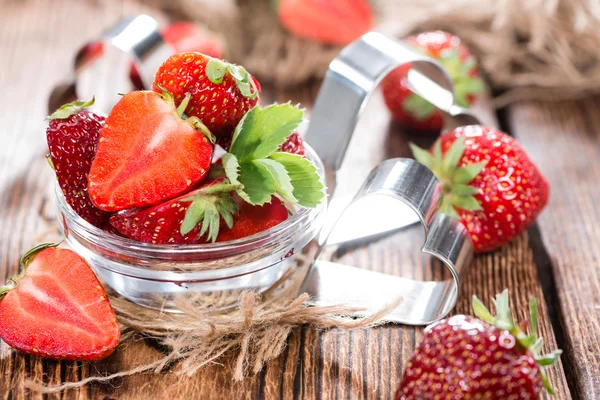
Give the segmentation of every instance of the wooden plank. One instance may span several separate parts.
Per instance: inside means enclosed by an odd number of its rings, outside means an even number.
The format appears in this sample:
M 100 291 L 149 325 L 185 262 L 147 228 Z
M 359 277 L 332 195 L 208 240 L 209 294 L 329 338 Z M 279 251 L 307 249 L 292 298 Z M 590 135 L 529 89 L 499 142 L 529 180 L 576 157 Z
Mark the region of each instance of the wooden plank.
M 548 102 L 527 102 L 510 107 L 508 115 L 509 125 L 517 138 L 521 141 L 550 182 L 551 196 L 547 209 L 538 220 L 540 235 L 540 262 L 544 265 L 547 276 L 549 296 L 554 299 L 556 316 L 562 330 L 563 341 L 562 345 L 566 352 L 562 360 L 568 364 L 568 375 L 579 398 L 600 398 L 600 323 L 600 240 L 600 215 L 596 205 L 600 197 L 600 116 L 597 111 L 600 106 L 600 97 L 576 101 Z
M 4 72 L 0 77 L 0 87 L 12 96 L 0 98 L 0 136 L 4 139 L 0 154 L 0 280 L 14 273 L 19 255 L 34 242 L 35 237 L 46 229 L 53 210 L 53 200 L 49 183 L 54 179 L 43 158 L 45 151 L 42 117 L 46 115 L 46 98 L 52 86 L 70 66 L 72 56 L 84 37 L 93 37 L 120 16 L 145 9 L 144 5 L 133 2 L 78 2 L 33 0 L 28 2 L 3 2 L 0 29 L 0 64 Z M 167 398 L 347 398 L 391 399 L 400 381 L 403 367 L 422 337 L 422 329 L 387 325 L 369 330 L 345 331 L 334 329 L 322 333 L 305 326 L 294 330 L 282 355 L 268 363 L 262 372 L 240 383 L 234 383 L 228 368 L 233 360 L 229 357 L 191 377 L 180 377 L 171 371 L 158 375 L 146 374 L 120 379 L 108 384 L 97 384 L 46 398 L 85 399 L 91 398 L 126 399 Z M 25 379 L 36 378 L 51 384 L 115 372 L 151 361 L 160 353 L 150 341 L 138 340 L 126 344 L 105 361 L 95 364 L 42 361 L 14 352 L 2 343 L 0 349 L 0 399 L 37 399 L 43 396 L 23 390 Z M 469 297 L 474 293 L 485 299 L 507 287 L 511 289 L 513 303 L 523 306 L 530 294 L 542 298 L 531 247 L 525 235 L 499 252 L 477 258 L 466 279 L 457 312 L 469 312 Z M 348 190 L 358 183 L 378 161 L 391 157 L 408 155 L 407 141 L 412 140 L 425 146 L 431 139 L 408 134 L 391 125 L 379 97 L 369 107 L 351 147 L 347 171 Z M 406 231 L 373 245 L 338 255 L 342 261 L 389 273 L 407 272 L 410 264 L 417 264 L 425 276 L 439 275 L 440 266 L 421 256 L 418 250 L 421 243 L 415 232 Z M 264 100 L 293 101 L 309 106 L 315 95 L 318 84 L 284 92 L 265 89 Z M 562 399 L 570 397 L 560 365 L 551 370 L 550 378 Z M 551 348 L 556 343 L 550 326 L 546 319 L 541 326 Z M 547 316 L 546 303 L 541 300 L 541 316 Z

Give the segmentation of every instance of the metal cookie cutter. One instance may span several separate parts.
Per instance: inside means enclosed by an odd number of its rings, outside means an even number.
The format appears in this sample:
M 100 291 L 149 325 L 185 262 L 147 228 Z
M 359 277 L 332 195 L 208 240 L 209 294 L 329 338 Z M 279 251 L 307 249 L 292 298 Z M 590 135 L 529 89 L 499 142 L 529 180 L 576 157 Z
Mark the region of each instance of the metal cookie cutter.
M 173 54 L 173 50 L 164 42 L 159 30 L 158 22 L 148 15 L 139 15 L 134 17 L 123 19 L 103 33 L 100 38 L 87 44 L 79 50 L 75 59 L 73 71 L 64 82 L 56 86 L 50 95 L 48 107 L 51 112 L 63 104 L 76 99 L 89 99 L 95 96 L 96 100 L 93 108 L 107 114 L 120 98 L 119 93 L 127 93 L 135 89 L 130 75 L 134 66 L 142 85 L 146 88 L 150 88 L 154 79 L 154 74 L 159 67 L 169 56 Z
M 387 321 L 416 325 L 428 324 L 441 318 L 451 311 L 457 300 L 461 275 L 471 263 L 473 252 L 472 242 L 466 230 L 458 221 L 437 212 L 442 192 L 441 184 L 430 170 L 412 159 L 395 158 L 385 161 L 374 169 L 340 219 L 353 208 L 363 206 L 366 214 L 371 210 L 379 208 L 387 211 L 396 206 L 401 207 L 400 213 L 413 213 L 425 231 L 425 239 L 422 251 L 438 258 L 449 270 L 452 278 L 444 281 L 419 281 L 404 277 L 398 277 L 319 259 L 328 241 L 327 236 L 320 241 L 320 249 L 301 289 L 311 295 L 313 305 L 344 304 L 364 308 L 366 314 L 376 312 L 402 295 L 404 301 L 391 313 L 386 316 Z M 411 63 L 408 79 L 411 90 L 444 111 L 454 126 L 480 123 L 477 119 L 466 110 L 454 104 L 452 81 L 439 63 L 421 54 L 404 44 L 377 33 L 368 33 L 345 48 L 331 64 L 317 98 L 306 138 L 322 159 L 327 169 L 326 181 L 331 195 L 337 182 L 335 178 L 359 118 L 369 97 L 383 77 L 402 64 Z M 368 229 L 359 229 L 371 235 L 390 231 L 390 224 L 380 220 L 370 220 Z M 330 233 L 335 234 L 336 229 L 344 229 L 338 221 Z

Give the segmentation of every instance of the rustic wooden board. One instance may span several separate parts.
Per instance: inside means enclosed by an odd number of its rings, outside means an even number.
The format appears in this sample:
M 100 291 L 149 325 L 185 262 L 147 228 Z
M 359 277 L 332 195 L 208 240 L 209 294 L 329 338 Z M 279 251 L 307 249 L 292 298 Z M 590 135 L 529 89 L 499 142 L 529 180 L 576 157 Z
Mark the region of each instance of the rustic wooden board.
M 578 101 L 520 103 L 510 108 L 507 118 L 512 131 L 525 146 L 549 180 L 552 190 L 549 206 L 538 220 L 540 234 L 539 245 L 544 250 L 539 252 L 539 262 L 548 284 L 548 295 L 555 303 L 556 320 L 560 323 L 561 346 L 567 351 L 562 361 L 568 364 L 567 373 L 579 398 L 591 399 L 600 397 L 600 290 L 600 215 L 597 209 L 600 195 L 600 117 L 598 113 L 600 98 L 596 97 Z
M 105 361 L 95 364 L 45 361 L 21 355 L 0 344 L 0 399 L 81 399 L 210 398 L 352 398 L 389 399 L 400 382 L 403 367 L 422 337 L 422 329 L 388 325 L 376 328 L 349 332 L 338 330 L 319 332 L 307 327 L 294 329 L 283 355 L 268 363 L 261 373 L 240 383 L 233 382 L 228 367 L 232 361 L 229 357 L 189 378 L 182 378 L 170 371 L 157 375 L 140 375 L 117 380 L 105 385 L 92 385 L 60 395 L 43 396 L 23 389 L 23 381 L 33 379 L 53 384 L 96 375 L 103 375 L 152 361 L 160 352 L 153 343 L 142 340 L 127 343 Z M 15 273 L 19 257 L 51 223 L 53 203 L 50 187 L 53 177 L 43 158 L 45 147 L 43 131 L 47 96 L 51 88 L 69 69 L 72 56 L 84 38 L 94 36 L 119 17 L 147 7 L 133 2 L 4 1 L 0 3 L 0 84 L 4 95 L 0 100 L 0 137 L 4 140 L 0 152 L 0 281 Z M 556 345 L 534 260 L 540 259 L 525 235 L 500 251 L 477 258 L 468 274 L 456 312 L 469 313 L 469 298 L 475 293 L 485 300 L 505 288 L 510 288 L 513 303 L 520 307 L 519 317 L 523 316 L 528 298 L 532 295 L 541 300 L 542 329 L 549 349 Z M 408 140 L 427 145 L 432 139 L 406 134 L 390 123 L 379 99 L 375 98 L 361 123 L 349 154 L 353 169 L 346 176 L 348 188 L 360 181 L 377 162 L 386 158 L 408 155 Z M 338 255 L 341 260 L 375 270 L 396 273 L 404 272 L 412 264 L 422 267 L 422 274 L 438 275 L 441 267 L 419 254 L 420 239 L 414 232 L 406 231 L 369 246 Z M 579 240 L 591 241 L 596 230 L 585 226 L 572 233 L 571 246 L 562 248 L 565 265 L 585 260 L 593 269 L 593 259 L 577 255 Z M 308 107 L 316 94 L 318 84 L 286 92 L 265 89 L 264 99 L 297 101 Z M 563 370 L 560 364 L 550 370 L 550 378 L 559 394 L 556 398 L 571 398 Z M 586 311 L 564 306 L 575 301 L 577 285 L 569 293 L 558 292 L 562 313 L 575 320 Z M 592 355 L 583 363 L 577 357 L 568 357 L 570 371 L 588 370 L 587 387 L 594 385 Z M 580 322 L 576 326 L 587 327 L 585 341 L 570 343 L 595 350 L 592 332 L 600 333 L 592 317 L 586 325 Z M 559 220 L 547 211 L 540 227 L 555 230 Z M 547 152 L 534 153 L 535 160 L 542 163 Z M 536 105 L 525 108 L 531 113 L 542 106 Z M 535 143 L 527 141 L 528 149 L 534 151 Z M 546 147 L 554 140 L 546 134 Z M 585 276 L 579 275 L 580 284 L 586 284 Z M 580 133 L 585 136 L 587 127 L 583 125 Z M 538 121 L 529 121 L 529 129 Z M 494 118 L 487 110 L 486 119 Z

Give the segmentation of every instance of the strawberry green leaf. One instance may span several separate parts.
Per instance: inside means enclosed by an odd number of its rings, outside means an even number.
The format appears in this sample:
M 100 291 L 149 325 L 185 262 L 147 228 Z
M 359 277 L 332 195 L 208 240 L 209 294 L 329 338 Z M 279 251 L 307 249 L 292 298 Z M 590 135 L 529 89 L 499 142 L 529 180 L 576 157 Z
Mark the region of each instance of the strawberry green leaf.
M 223 81 L 225 74 L 227 71 L 228 64 L 216 58 L 211 58 L 208 62 L 206 66 L 206 76 L 211 82 L 215 84 L 219 84 Z
M 238 180 L 244 187 L 236 192 L 247 202 L 254 205 L 262 205 L 270 201 L 272 196 L 276 191 L 276 184 L 275 179 L 268 168 L 263 164 L 254 160 L 244 162 L 240 163 L 240 167 Z
M 227 70 L 235 80 L 242 81 L 247 81 L 249 78 L 248 73 L 243 67 L 231 64 L 227 64 Z
M 494 318 L 491 314 L 490 312 L 480 300 L 474 295 L 473 296 L 472 301 L 472 305 L 475 315 L 479 318 L 489 323 L 493 323 L 494 322 Z
M 181 235 L 185 235 L 192 231 L 195 227 L 202 223 L 200 230 L 199 237 L 207 234 L 207 241 L 215 241 L 218 235 L 221 217 L 230 228 L 233 223 L 233 214 L 237 212 L 237 205 L 230 195 L 231 192 L 238 189 L 242 186 L 238 184 L 232 184 L 226 179 L 219 183 L 207 186 L 200 193 L 189 198 L 182 199 L 185 201 L 192 201 L 187 210 L 180 228 Z
M 475 58 L 476 57 L 470 56 L 463 61 L 459 71 L 462 77 L 463 76 L 468 76 L 471 72 L 472 69 L 476 66 L 477 62 Z
M 303 111 L 297 107 L 288 103 L 286 104 L 275 104 L 262 108 L 257 106 L 252 109 L 245 115 L 236 128 L 233 137 L 230 152 L 236 156 L 240 162 L 256 159 L 266 158 L 272 153 L 276 151 L 302 120 L 303 116 Z
M 416 94 L 413 93 L 407 97 L 403 104 L 403 109 L 414 117 L 417 121 L 422 121 L 430 117 L 436 110 L 435 106 Z
M 90 100 L 86 101 L 76 101 L 63 105 L 53 113 L 47 117 L 48 120 L 65 119 L 78 112 L 86 108 L 93 106 L 95 101 L 95 97 Z
M 238 179 L 239 177 L 239 172 L 240 166 L 236 156 L 230 153 L 225 153 L 222 157 L 222 163 L 225 174 L 232 184 L 239 184 L 241 185 Z
M 554 395 L 555 393 L 554 389 L 553 388 L 550 384 L 546 375 L 543 371 L 540 371 L 540 376 L 544 387 L 550 395 Z
M 220 223 L 220 216 L 218 212 L 214 203 L 207 205 L 205 212 L 202 226 L 199 234 L 199 238 L 203 236 L 207 233 L 207 241 L 214 242 L 218 235 Z
M 482 209 L 482 207 L 478 201 L 472 196 L 461 196 L 453 195 L 453 203 L 455 207 L 465 210 L 470 211 L 478 211 Z
M 484 162 L 465 165 L 464 167 L 459 168 L 454 172 L 453 177 L 453 182 L 460 184 L 467 184 L 473 180 L 483 169 L 487 163 L 485 160 Z
M 314 165 L 307 159 L 301 156 L 288 153 L 279 152 L 271 154 L 270 158 L 283 166 L 289 175 L 293 188 L 293 195 L 297 200 L 297 204 L 306 207 L 315 207 L 321 203 L 325 195 L 324 191 L 324 187 Z
M 410 148 L 415 159 L 415 160 L 431 169 L 434 163 L 433 155 L 427 150 L 421 148 L 413 143 L 409 143 Z
M 196 200 L 189 206 L 183 221 L 181 225 L 180 230 L 181 235 L 185 235 L 192 231 L 197 224 L 201 222 L 204 216 L 206 208 L 206 203 L 202 201 Z
M 530 327 L 532 335 L 535 336 L 538 330 L 538 304 L 536 299 L 531 297 L 530 302 Z
M 260 163 L 267 167 L 275 179 L 275 189 L 276 193 L 280 195 L 283 199 L 291 203 L 296 203 L 299 201 L 293 196 L 294 187 L 291 182 L 291 179 L 287 171 L 283 165 L 276 161 L 271 159 L 261 159 L 255 161 Z
M 452 186 L 453 193 L 457 195 L 458 196 L 471 196 L 479 193 L 480 191 L 479 189 L 472 186 L 467 185 L 463 184 L 456 184 Z
M 457 166 L 459 162 L 463 155 L 465 148 L 465 137 L 463 136 L 458 138 L 453 142 L 451 146 L 446 152 L 442 161 L 442 170 L 446 173 L 451 173 Z
M 551 353 L 547 355 L 542 356 L 538 356 L 535 358 L 538 363 L 539 364 L 543 366 L 549 366 L 555 363 L 558 359 L 562 353 L 562 350 L 556 350 Z

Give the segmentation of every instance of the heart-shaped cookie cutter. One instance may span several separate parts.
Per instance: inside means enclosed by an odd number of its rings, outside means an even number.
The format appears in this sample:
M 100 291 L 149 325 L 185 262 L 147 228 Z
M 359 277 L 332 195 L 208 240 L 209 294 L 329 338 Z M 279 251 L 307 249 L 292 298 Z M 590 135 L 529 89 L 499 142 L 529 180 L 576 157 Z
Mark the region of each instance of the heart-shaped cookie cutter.
M 93 109 L 107 114 L 120 98 L 119 93 L 127 93 L 135 89 L 134 84 L 131 79 L 131 74 L 134 69 L 145 88 L 150 88 L 153 82 L 155 73 L 162 63 L 175 51 L 165 43 L 159 29 L 158 21 L 147 15 L 142 14 L 132 17 L 124 18 L 104 32 L 98 39 L 88 43 L 79 50 L 74 61 L 74 68 L 64 80 L 54 88 L 50 95 L 48 105 L 50 113 L 62 105 L 76 99 L 85 99 L 96 98 Z
M 310 293 L 314 305 L 343 304 L 364 308 L 363 314 L 373 313 L 402 297 L 402 303 L 385 317 L 388 321 L 414 325 L 428 324 L 442 318 L 452 310 L 458 297 L 461 276 L 470 264 L 473 256 L 473 246 L 467 231 L 458 221 L 437 212 L 443 191 L 440 183 L 429 169 L 412 159 L 397 158 L 385 161 L 375 168 L 354 198 L 347 210 L 368 199 L 368 207 L 389 207 L 391 198 L 404 206 L 403 212 L 413 212 L 423 227 L 425 238 L 422 251 L 439 259 L 449 270 L 452 278 L 440 281 L 420 281 L 409 278 L 390 275 L 328 261 L 321 259 L 328 239 L 321 240 L 320 249 L 300 291 Z M 452 81 L 442 66 L 437 62 L 419 53 L 403 43 L 376 33 L 368 33 L 342 50 L 339 56 L 332 61 L 316 101 L 306 139 L 317 152 L 326 166 L 328 193 L 335 193 L 336 173 L 340 167 L 354 130 L 369 98 L 381 80 L 395 68 L 407 63 L 412 63 L 407 79 L 411 90 L 444 111 L 451 126 L 456 126 L 479 123 L 477 118 L 464 109 L 455 105 Z

